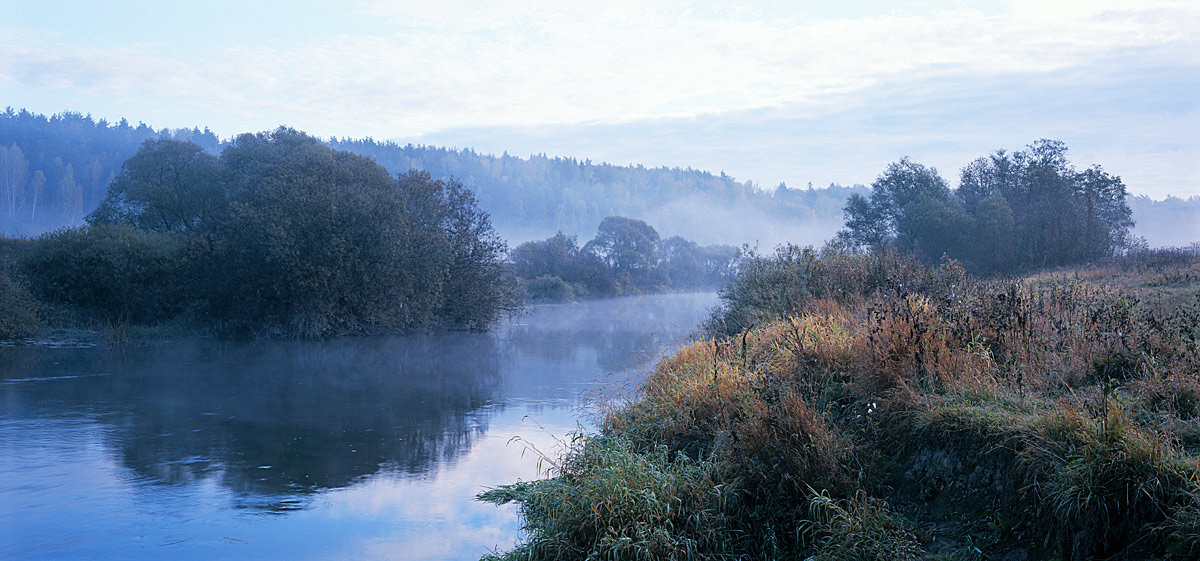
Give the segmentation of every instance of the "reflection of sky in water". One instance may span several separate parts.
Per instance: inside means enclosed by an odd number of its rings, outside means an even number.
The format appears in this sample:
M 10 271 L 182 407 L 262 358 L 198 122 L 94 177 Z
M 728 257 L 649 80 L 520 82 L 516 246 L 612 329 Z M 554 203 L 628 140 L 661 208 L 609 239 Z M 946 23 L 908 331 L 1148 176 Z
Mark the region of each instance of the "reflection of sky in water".
M 659 296 L 536 308 L 488 336 L 350 340 L 300 345 L 292 343 L 167 345 L 116 356 L 94 349 L 60 349 L 54 354 L 0 348 L 0 558 L 109 558 L 470 559 L 492 548 L 509 548 L 517 537 L 515 508 L 478 503 L 472 497 L 486 487 L 537 477 L 537 457 L 511 438 L 517 435 L 552 453 L 556 440 L 577 429 L 581 393 L 602 384 L 621 383 L 653 348 L 695 324 L 715 301 L 712 294 Z

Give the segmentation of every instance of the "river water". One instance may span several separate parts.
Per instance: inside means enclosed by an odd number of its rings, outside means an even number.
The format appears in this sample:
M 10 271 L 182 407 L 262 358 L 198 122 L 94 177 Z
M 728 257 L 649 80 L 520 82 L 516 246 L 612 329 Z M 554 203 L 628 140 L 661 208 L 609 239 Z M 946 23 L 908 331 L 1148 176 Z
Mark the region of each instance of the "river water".
M 191 338 L 120 347 L 23 345 L 0 347 L 0 559 L 477 559 L 489 550 L 510 548 L 520 533 L 515 507 L 480 503 L 472 498 L 487 487 L 539 477 L 538 449 L 553 456 L 559 441 L 590 425 L 588 403 L 627 396 L 657 352 L 680 342 L 717 302 L 712 293 L 659 295 L 536 307 L 486 334 L 454 333 L 429 336 L 338 339 L 324 342 L 235 342 Z

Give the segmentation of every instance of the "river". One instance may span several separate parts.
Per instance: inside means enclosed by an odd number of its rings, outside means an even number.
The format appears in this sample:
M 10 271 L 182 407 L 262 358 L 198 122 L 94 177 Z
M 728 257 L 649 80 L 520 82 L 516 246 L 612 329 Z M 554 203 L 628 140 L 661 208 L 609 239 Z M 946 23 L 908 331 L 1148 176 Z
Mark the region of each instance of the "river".
M 21 345 L 0 347 L 0 559 L 477 559 L 492 549 L 510 549 L 520 532 L 515 507 L 484 504 L 472 498 L 487 487 L 540 477 L 537 450 L 553 455 L 574 430 L 591 428 L 590 403 L 628 396 L 655 355 L 680 342 L 717 302 L 714 293 L 657 295 L 534 307 L 518 318 L 501 322 L 491 333 L 456 333 L 409 337 L 350 338 L 319 342 L 236 342 L 201 339 L 159 341 L 112 348 L 87 345 Z

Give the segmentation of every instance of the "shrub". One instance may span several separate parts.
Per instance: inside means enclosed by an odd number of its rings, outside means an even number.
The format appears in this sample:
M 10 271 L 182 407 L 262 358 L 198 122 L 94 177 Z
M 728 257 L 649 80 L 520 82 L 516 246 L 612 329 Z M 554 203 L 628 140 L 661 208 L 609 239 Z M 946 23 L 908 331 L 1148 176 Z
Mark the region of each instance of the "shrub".
M 521 287 L 527 300 L 535 302 L 567 302 L 575 300 L 575 292 L 572 286 L 556 276 L 543 275 L 534 279 L 522 282 Z
M 8 266 L 4 264 L 0 269 L 0 339 L 10 339 L 28 335 L 38 328 L 39 322 L 37 311 L 37 304 L 23 282 L 14 277 Z
M 558 478 L 505 486 L 482 493 L 479 499 L 500 504 L 518 500 L 522 506 L 523 525 L 532 538 L 522 547 L 505 555 L 505 559 L 714 559 L 735 552 L 743 539 L 726 521 L 727 504 L 736 500 L 730 489 L 716 482 L 711 463 L 699 462 L 671 452 L 664 447 L 638 451 L 627 439 L 601 437 L 581 442 L 562 462 Z
M 923 556 L 921 545 L 934 530 L 949 534 L 931 545 L 942 558 L 1194 558 L 1200 547 L 1200 381 L 1200 350 L 1196 344 L 1197 284 L 1175 307 L 1141 299 L 1139 287 L 1107 282 L 1111 271 L 1091 270 L 1013 280 L 968 281 L 953 261 L 938 267 L 907 267 L 906 262 L 790 249 L 738 278 L 755 286 L 730 288 L 735 312 L 760 311 L 763 323 L 732 336 L 692 342 L 654 367 L 636 398 L 608 410 L 596 442 L 621 441 L 623 453 L 652 458 L 687 458 L 733 499 L 720 505 L 720 529 L 739 540 L 734 548 L 702 548 L 707 530 L 692 527 L 687 535 L 698 548 L 691 558 L 913 559 Z M 567 470 L 544 484 L 527 514 L 597 482 L 600 472 Z M 844 293 L 828 290 L 837 280 L 816 281 L 830 270 L 843 270 L 866 289 Z M 595 535 L 582 535 L 567 559 L 615 551 L 595 548 Z M 604 519 L 617 528 L 646 506 L 621 503 L 627 512 Z M 536 524 L 529 527 L 531 543 L 554 538 Z M 625 474 L 633 489 L 657 488 Z M 798 286 L 770 286 L 770 278 L 783 279 Z M 615 497 L 632 490 L 610 489 L 605 492 Z
M 134 321 L 147 322 L 168 319 L 182 312 L 190 298 L 182 282 L 186 249 L 183 239 L 173 234 L 144 231 L 125 224 L 97 225 L 58 230 L 44 235 L 35 241 L 24 261 L 33 292 L 48 302 L 77 309 L 98 320 L 122 322 Z

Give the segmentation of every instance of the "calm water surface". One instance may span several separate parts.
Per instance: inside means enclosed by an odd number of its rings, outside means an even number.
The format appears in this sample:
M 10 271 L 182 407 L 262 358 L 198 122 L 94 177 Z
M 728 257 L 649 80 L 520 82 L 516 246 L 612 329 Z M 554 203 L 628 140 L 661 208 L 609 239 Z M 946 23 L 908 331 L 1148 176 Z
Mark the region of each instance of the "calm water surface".
M 479 503 L 472 498 L 485 487 L 538 477 L 537 457 L 509 440 L 518 435 L 546 451 L 581 425 L 589 426 L 584 405 L 591 399 L 604 399 L 633 385 L 653 353 L 685 336 L 716 302 L 715 294 L 651 296 L 538 307 L 487 334 L 345 339 L 315 343 L 239 343 L 204 340 L 159 342 L 120 349 L 21 346 L 0 348 L 0 559 L 475 559 L 493 548 L 510 548 L 519 533 L 515 509 Z

